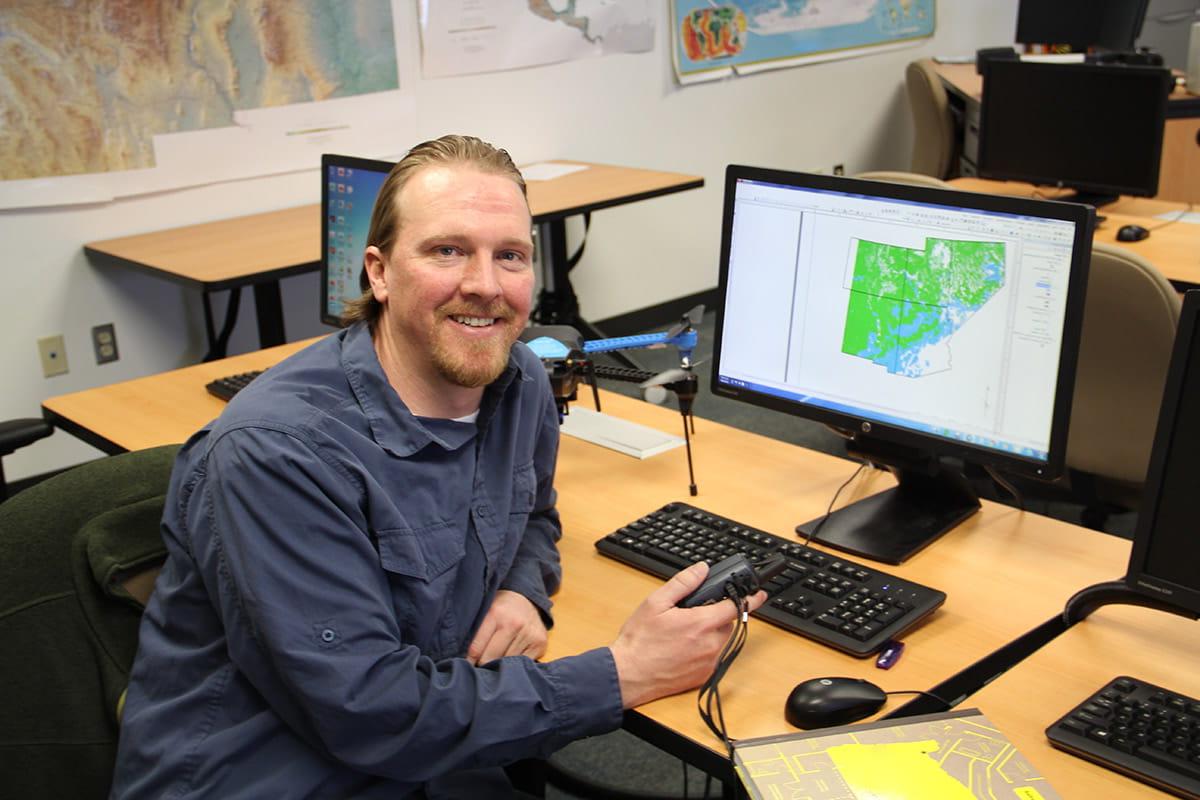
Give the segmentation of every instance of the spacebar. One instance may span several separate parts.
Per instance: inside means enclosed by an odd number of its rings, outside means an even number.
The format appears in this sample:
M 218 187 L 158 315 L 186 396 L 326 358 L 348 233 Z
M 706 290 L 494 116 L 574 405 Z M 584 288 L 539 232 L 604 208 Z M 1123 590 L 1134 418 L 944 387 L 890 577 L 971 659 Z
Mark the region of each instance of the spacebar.
M 1136 753 L 1138 757 L 1146 761 L 1166 768 L 1172 771 L 1200 781 L 1200 766 L 1189 761 L 1172 755 L 1163 751 L 1143 746 L 1137 749 Z
M 659 561 L 676 568 L 681 568 L 690 564 L 688 560 L 676 554 L 661 548 L 654 547 L 650 547 L 643 551 L 643 554 L 657 561 Z

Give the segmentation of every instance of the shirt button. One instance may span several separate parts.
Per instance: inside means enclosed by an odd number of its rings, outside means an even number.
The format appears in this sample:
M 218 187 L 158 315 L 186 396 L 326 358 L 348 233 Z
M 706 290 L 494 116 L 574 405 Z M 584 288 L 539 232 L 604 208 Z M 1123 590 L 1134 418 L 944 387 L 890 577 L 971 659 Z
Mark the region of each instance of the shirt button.
M 322 640 L 326 643 L 332 643 L 336 637 L 336 633 L 331 629 L 327 628 L 322 630 L 320 635 Z

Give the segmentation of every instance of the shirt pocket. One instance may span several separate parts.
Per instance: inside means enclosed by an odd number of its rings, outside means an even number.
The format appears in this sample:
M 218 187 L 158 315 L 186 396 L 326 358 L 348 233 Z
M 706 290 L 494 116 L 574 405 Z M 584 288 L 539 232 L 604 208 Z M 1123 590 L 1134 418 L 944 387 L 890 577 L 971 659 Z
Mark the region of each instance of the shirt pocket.
M 430 583 L 463 560 L 465 553 L 465 540 L 448 523 L 439 522 L 423 528 L 402 528 L 378 530 L 376 534 L 381 566 L 385 571 Z

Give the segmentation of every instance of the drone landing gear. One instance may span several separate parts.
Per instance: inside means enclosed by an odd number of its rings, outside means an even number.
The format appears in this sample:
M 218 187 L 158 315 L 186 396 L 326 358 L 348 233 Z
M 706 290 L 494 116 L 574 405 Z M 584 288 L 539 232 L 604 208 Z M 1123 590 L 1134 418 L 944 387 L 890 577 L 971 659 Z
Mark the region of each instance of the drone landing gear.
M 657 374 L 642 370 L 620 368 L 593 364 L 588 375 L 592 384 L 597 411 L 600 410 L 599 396 L 596 390 L 596 377 L 636 383 L 643 389 L 660 386 L 675 393 L 678 399 L 683 425 L 689 477 L 689 494 L 694 497 L 698 495 L 698 488 L 695 480 L 691 446 L 691 434 L 695 432 L 694 423 L 693 404 L 698 388 L 698 380 L 695 374 L 687 370 L 677 369 Z

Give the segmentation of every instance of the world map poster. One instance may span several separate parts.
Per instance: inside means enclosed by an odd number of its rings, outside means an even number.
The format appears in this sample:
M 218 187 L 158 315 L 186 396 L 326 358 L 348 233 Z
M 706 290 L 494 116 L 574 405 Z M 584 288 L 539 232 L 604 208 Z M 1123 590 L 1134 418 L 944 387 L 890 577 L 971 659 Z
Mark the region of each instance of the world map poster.
M 936 0 L 672 0 L 672 47 L 676 78 L 683 84 L 817 61 L 861 55 L 883 47 L 896 46 L 933 35 L 936 23 Z

